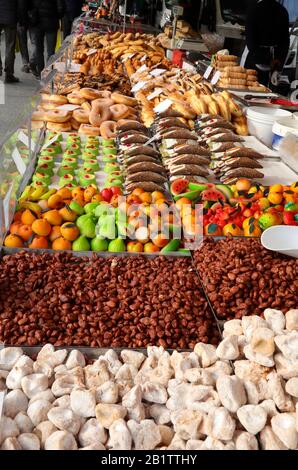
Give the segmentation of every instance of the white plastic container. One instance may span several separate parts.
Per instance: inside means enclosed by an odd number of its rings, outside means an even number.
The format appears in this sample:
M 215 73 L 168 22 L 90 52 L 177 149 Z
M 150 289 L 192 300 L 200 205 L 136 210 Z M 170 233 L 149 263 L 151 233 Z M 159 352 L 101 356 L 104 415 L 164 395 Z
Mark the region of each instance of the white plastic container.
M 294 112 L 296 113 L 293 113 L 294 118 L 298 120 L 298 112 Z
M 247 109 L 247 113 L 248 129 L 250 134 L 256 137 L 266 145 L 270 147 L 272 145 L 273 133 L 272 129 L 275 121 L 280 118 L 284 117 L 288 117 L 293 114 L 289 111 L 283 110 L 278 108 L 260 107 L 255 106 Z
M 285 136 L 289 133 L 293 134 L 298 137 L 298 119 L 294 119 L 293 117 L 285 117 L 279 119 L 274 123 L 272 131 L 273 131 L 273 135 L 272 146 L 275 150 L 279 150 L 279 147 L 281 142 Z

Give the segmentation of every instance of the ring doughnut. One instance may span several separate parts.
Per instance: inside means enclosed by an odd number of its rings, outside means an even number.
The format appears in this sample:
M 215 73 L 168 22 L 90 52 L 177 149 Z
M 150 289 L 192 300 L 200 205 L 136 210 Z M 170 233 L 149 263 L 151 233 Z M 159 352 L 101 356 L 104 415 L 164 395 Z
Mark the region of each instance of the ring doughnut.
M 127 106 L 131 106 L 133 107 L 137 106 L 138 102 L 136 99 L 125 95 L 120 94 L 120 93 L 115 92 L 111 94 L 111 99 L 117 104 L 123 104 Z
M 95 127 L 88 124 L 81 124 L 80 128 L 79 129 L 79 133 L 81 133 L 88 136 L 100 136 L 100 129 L 99 127 Z
M 55 110 L 47 111 L 45 114 L 45 120 L 48 121 L 55 123 L 64 123 L 70 120 L 71 116 L 71 114 L 67 111 L 57 109 Z
M 103 91 L 98 91 L 98 98 L 103 99 L 111 99 L 111 95 L 112 93 L 110 91 L 106 90 L 101 90 Z
M 80 96 L 83 98 L 91 101 L 92 100 L 97 100 L 95 99 L 101 98 L 101 92 L 92 88 L 89 88 L 85 87 L 87 88 L 82 88 L 79 92 Z
M 39 107 L 44 110 L 47 111 L 53 110 L 57 109 L 57 105 L 53 102 L 47 101 L 41 101 Z
M 69 103 L 71 104 L 78 105 L 82 105 L 85 101 L 85 99 L 80 96 L 79 93 L 73 92 L 69 94 L 68 93 L 67 98 Z
M 101 124 L 100 129 L 101 136 L 105 139 L 110 139 L 115 137 L 116 135 L 116 127 L 117 125 L 115 121 L 106 121 Z
M 68 99 L 64 96 L 55 94 L 42 94 L 42 99 L 45 101 L 53 103 L 57 105 L 58 106 L 63 105 L 68 103 Z
M 88 101 L 84 101 L 81 106 L 82 109 L 86 110 L 91 111 L 92 108 L 90 103 Z
M 45 123 L 43 122 L 45 121 L 39 120 L 33 120 L 31 123 L 31 125 L 32 129 L 36 129 L 38 130 L 43 128 Z
M 89 116 L 89 121 L 92 126 L 99 127 L 105 121 L 109 120 L 111 117 L 110 105 L 111 107 L 113 103 L 110 99 L 105 98 L 107 99 L 98 99 L 93 101 L 92 104 L 92 109 Z
M 89 124 L 89 120 L 90 112 L 86 110 L 82 109 L 77 109 L 73 111 L 73 118 L 78 122 L 81 124 Z
M 42 110 L 40 108 L 40 110 L 33 112 L 32 117 L 32 121 L 46 121 L 46 113 Z
M 79 130 L 81 123 L 77 121 L 74 117 L 72 117 L 71 122 L 72 128 L 75 130 Z
M 52 130 L 50 131 L 64 132 L 68 132 L 72 130 L 71 122 L 69 121 L 65 122 L 59 122 L 61 123 L 55 122 L 48 122 L 47 125 L 47 129 Z
M 123 119 L 127 117 L 130 113 L 130 111 L 128 107 L 126 105 L 122 104 L 115 104 L 110 107 L 110 111 L 112 115 L 112 119 L 118 121 L 119 119 Z

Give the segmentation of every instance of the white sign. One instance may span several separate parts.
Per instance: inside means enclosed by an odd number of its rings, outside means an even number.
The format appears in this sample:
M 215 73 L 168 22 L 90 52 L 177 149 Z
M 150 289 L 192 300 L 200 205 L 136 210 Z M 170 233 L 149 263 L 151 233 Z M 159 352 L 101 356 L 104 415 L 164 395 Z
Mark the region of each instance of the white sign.
M 142 66 L 137 69 L 135 73 L 138 74 L 138 73 L 142 73 L 142 72 L 147 70 L 147 66 L 148 65 L 144 64 Z
M 140 81 L 131 88 L 131 91 L 134 93 L 142 89 L 146 86 L 148 82 L 146 81 Z
M 213 67 L 212 66 L 208 66 L 203 76 L 206 80 L 209 78 L 213 70 Z
M 18 136 L 18 140 L 20 140 L 25 146 L 29 148 L 29 139 L 27 135 L 22 131 L 21 131 Z M 35 144 L 31 139 L 31 149 L 32 153 L 34 150 Z
M 63 73 L 65 70 L 66 66 L 64 62 L 55 62 L 54 65 L 54 67 L 58 72 Z
M 80 72 L 81 68 L 81 64 L 74 63 L 72 64 L 71 65 L 69 69 L 69 72 L 75 72 L 73 73 Z
M 153 70 L 150 72 L 150 76 L 151 75 L 155 77 L 159 76 L 165 73 L 167 71 L 164 69 L 158 69 L 158 68 Z
M 4 219 L 5 223 L 5 228 L 8 229 L 9 227 L 10 219 L 9 221 L 10 207 L 10 199 L 13 188 L 13 182 L 10 186 L 8 191 L 4 199 L 3 200 Z
M 173 103 L 170 99 L 166 99 L 160 103 L 154 108 L 154 112 L 157 113 L 161 113 L 165 111 L 170 108 Z
M 16 165 L 17 169 L 21 176 L 23 176 L 26 170 L 26 166 L 22 158 L 18 149 L 16 148 L 15 148 L 12 153 L 12 157 Z
M 216 85 L 218 82 L 221 76 L 221 72 L 219 71 L 217 71 L 214 75 L 211 81 L 212 86 L 213 85 Z
M 151 101 L 153 99 L 159 96 L 163 91 L 163 89 L 161 88 L 156 88 L 151 94 L 147 96 L 147 100 Z
M 147 58 L 147 55 L 144 55 L 140 60 L 140 62 L 144 62 Z
M 179 17 L 177 16 L 182 16 L 184 11 L 184 8 L 181 6 L 173 6 L 172 11 L 173 11 L 173 15 Z
M 73 111 L 81 107 L 79 105 L 69 104 L 65 104 L 57 107 L 57 108 L 61 110 L 68 111 Z
M 97 53 L 97 49 L 91 49 L 87 52 L 87 56 L 93 55 L 93 54 Z

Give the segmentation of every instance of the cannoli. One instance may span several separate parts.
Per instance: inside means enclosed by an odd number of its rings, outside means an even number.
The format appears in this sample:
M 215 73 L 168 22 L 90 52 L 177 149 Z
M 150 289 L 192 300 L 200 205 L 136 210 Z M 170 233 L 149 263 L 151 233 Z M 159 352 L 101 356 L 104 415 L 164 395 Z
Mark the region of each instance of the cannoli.
M 200 155 L 192 154 L 184 154 L 165 160 L 165 164 L 170 166 L 174 164 L 174 165 L 181 164 L 189 164 L 204 165 L 208 165 L 210 160 L 206 157 Z
M 235 134 L 231 133 L 223 133 L 207 139 L 207 143 L 208 145 L 213 142 L 242 142 L 243 140 L 241 137 Z
M 206 169 L 194 164 L 183 164 L 181 165 L 172 166 L 171 169 L 171 175 L 183 174 L 184 175 L 190 175 L 205 176 L 205 177 L 209 176 L 209 171 Z
M 121 146 L 125 146 L 129 144 L 145 144 L 149 139 L 149 137 L 141 134 L 133 134 L 129 136 L 123 136 L 120 140 L 120 144 Z
M 157 128 L 180 127 L 181 128 L 188 129 L 188 126 L 178 118 L 172 117 L 174 118 L 163 118 L 157 121 Z
M 235 157 L 225 160 L 223 157 L 222 162 L 225 168 L 229 169 L 240 168 L 238 167 L 245 168 L 262 168 L 262 165 L 256 160 L 246 157 Z
M 214 142 L 209 143 L 209 147 L 212 153 L 222 153 L 235 148 L 235 143 L 233 142 L 222 142 L 218 143 Z M 236 147 L 239 148 L 241 147 Z
M 163 166 L 156 163 L 150 162 L 140 162 L 142 163 L 137 163 L 129 166 L 126 173 L 130 174 L 145 171 L 150 171 L 162 174 L 166 172 Z
M 195 140 L 196 142 L 197 138 L 196 135 L 192 134 L 191 131 L 185 129 L 181 129 L 179 130 L 168 130 L 167 132 L 163 133 L 163 139 L 176 139 Z
M 149 162 L 153 163 L 157 163 L 159 161 L 154 157 L 153 157 L 146 155 L 135 155 L 137 156 L 130 157 L 124 160 L 124 164 L 128 166 L 130 166 L 136 163 Z
M 242 147 L 238 147 L 238 146 L 227 150 L 226 153 L 227 156 L 236 157 L 247 157 L 257 159 L 262 159 L 263 157 L 261 154 L 250 148 Z
M 126 183 L 134 182 L 147 181 L 151 181 L 157 183 L 163 183 L 167 182 L 167 178 L 160 174 L 155 172 L 147 171 L 148 170 L 139 172 L 129 175 L 126 179 Z
M 189 144 L 184 144 L 182 145 L 178 145 L 173 148 L 173 155 L 192 154 L 196 154 L 209 157 L 211 156 L 211 152 L 207 149 L 203 147 L 198 144 L 194 144 L 188 145 Z
M 151 192 L 158 191 L 164 192 L 165 191 L 165 187 L 161 184 L 156 183 L 152 182 L 144 181 L 143 182 L 131 183 L 129 183 L 126 187 L 127 192 L 131 192 L 135 189 L 140 188 L 147 192 Z
M 133 156 L 141 154 L 143 154 L 151 156 L 158 158 L 159 156 L 159 154 L 154 148 L 150 146 L 140 145 L 134 145 L 123 152 L 128 156 Z
M 133 120 L 122 120 L 117 123 L 117 131 L 123 131 L 136 130 L 140 130 L 146 133 L 148 131 L 146 127 L 144 125 L 137 121 Z
M 255 169 L 249 168 L 241 168 L 243 167 L 235 169 L 231 169 L 225 172 L 221 179 L 221 181 L 225 182 L 230 178 L 236 178 L 234 177 L 240 178 L 257 179 L 261 179 L 265 176 L 261 172 Z

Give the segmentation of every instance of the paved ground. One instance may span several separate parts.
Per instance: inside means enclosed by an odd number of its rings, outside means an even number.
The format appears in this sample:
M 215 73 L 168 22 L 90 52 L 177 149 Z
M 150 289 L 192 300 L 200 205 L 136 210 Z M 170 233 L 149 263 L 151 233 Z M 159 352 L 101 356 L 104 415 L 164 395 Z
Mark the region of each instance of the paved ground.
M 26 74 L 21 71 L 22 63 L 20 54 L 17 53 L 15 67 L 15 75 L 21 80 L 19 84 L 8 85 L 3 85 L 3 75 L 0 80 L 0 144 L 8 131 L 16 126 L 21 122 L 20 118 L 24 119 L 28 110 L 30 99 L 35 92 L 38 86 L 38 82 L 32 74 Z M 2 60 L 4 63 L 4 40 L 1 40 L 1 50 Z M 3 86 L 4 86 L 4 104 L 2 104 L 2 96 Z

